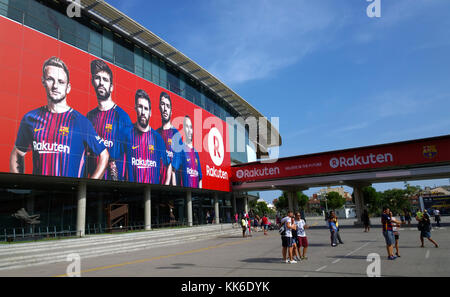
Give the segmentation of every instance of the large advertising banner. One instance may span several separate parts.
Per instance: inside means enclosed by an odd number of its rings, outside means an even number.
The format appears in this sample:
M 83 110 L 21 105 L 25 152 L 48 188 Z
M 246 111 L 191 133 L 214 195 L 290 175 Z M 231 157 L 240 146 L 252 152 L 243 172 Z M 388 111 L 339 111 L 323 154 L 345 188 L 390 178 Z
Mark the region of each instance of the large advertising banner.
M 301 176 L 340 173 L 367 170 L 373 170 L 406 168 L 410 166 L 420 166 L 431 163 L 438 164 L 450 163 L 450 136 L 440 137 L 406 142 L 351 149 L 339 151 L 322 153 L 310 155 L 286 158 L 273 163 L 261 163 L 257 162 L 249 164 L 232 166 L 232 182 L 244 182 L 259 181 L 286 178 L 292 178 Z
M 101 179 L 152 184 L 158 184 L 225 191 L 230 191 L 230 155 L 225 149 L 228 139 L 228 129 L 225 122 L 183 98 L 110 63 L 6 18 L 0 17 L 0 95 L 2 99 L 0 103 L 0 172 L 5 172 L 64 177 Z

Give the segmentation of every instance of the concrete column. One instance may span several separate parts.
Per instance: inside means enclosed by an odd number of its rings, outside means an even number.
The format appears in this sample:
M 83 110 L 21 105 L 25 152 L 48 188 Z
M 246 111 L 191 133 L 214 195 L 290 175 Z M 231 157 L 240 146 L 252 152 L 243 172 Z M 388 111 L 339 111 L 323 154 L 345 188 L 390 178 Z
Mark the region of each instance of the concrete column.
M 192 227 L 193 225 L 193 217 L 192 200 L 192 193 L 191 191 L 187 191 L 186 196 L 186 200 L 187 218 L 187 222 L 189 227 Z
M 248 213 L 248 197 L 244 197 L 244 207 L 245 213 Z
M 146 186 L 144 189 L 144 216 L 145 226 L 145 230 L 151 230 L 151 190 L 150 186 Z
M 299 210 L 298 205 L 297 194 L 296 194 L 297 192 L 296 191 L 292 191 L 293 207 L 294 214 Z
M 293 198 L 294 192 L 290 191 L 289 193 L 288 191 L 288 210 L 290 211 L 294 211 L 294 202 L 293 204 L 294 196 Z
M 86 183 L 82 181 L 79 185 L 78 187 L 77 200 L 77 225 L 76 223 L 77 229 L 77 235 L 83 237 L 85 236 L 86 213 Z
M 215 215 L 215 220 L 216 224 L 219 224 L 220 223 L 219 219 L 220 221 L 219 210 L 219 197 L 218 193 L 214 193 L 214 199 Z
M 230 194 L 232 195 L 232 217 L 233 215 L 232 221 L 234 220 L 234 216 L 236 213 L 237 212 L 236 197 L 234 193 Z
M 363 224 L 361 220 L 362 210 L 363 212 L 364 206 L 364 199 L 362 189 L 365 186 L 360 185 L 356 185 L 353 187 L 353 191 L 355 199 L 355 203 L 356 209 L 355 208 L 356 215 L 356 219 L 357 219 L 354 224 L 360 226 L 364 225 Z

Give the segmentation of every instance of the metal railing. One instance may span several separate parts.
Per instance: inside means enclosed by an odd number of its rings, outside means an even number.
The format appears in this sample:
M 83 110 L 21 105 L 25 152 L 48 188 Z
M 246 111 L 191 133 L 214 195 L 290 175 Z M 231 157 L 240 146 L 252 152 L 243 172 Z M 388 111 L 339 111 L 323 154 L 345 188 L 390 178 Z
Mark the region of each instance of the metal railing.
M 67 225 L 69 226 L 57 226 L 35 227 L 26 227 L 4 228 L 2 236 L 0 236 L 4 242 L 29 241 L 33 241 L 56 238 L 59 239 L 63 238 L 78 237 L 82 236 L 81 231 L 77 231 L 75 226 Z M 126 226 L 121 226 L 109 228 L 106 224 L 86 224 L 85 231 L 85 235 L 105 234 L 109 233 L 145 231 L 146 225 L 142 222 L 134 222 Z M 186 219 L 172 221 L 151 223 L 151 229 L 172 228 L 187 227 L 188 224 Z

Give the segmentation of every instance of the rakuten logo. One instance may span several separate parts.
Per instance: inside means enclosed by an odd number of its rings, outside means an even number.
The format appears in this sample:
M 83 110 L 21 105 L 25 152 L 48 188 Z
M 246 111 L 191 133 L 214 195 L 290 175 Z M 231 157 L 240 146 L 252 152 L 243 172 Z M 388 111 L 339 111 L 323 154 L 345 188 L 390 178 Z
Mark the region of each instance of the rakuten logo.
M 221 179 L 228 180 L 228 174 L 227 172 L 220 169 L 220 168 L 218 169 L 213 166 L 214 167 L 208 167 L 210 166 L 206 165 L 206 172 L 207 176 L 213 177 Z
M 99 143 L 102 143 L 106 146 L 104 147 L 111 148 L 112 148 L 114 144 L 113 141 L 107 140 L 104 139 L 98 136 L 96 136 L 96 140 L 97 139 Z
M 62 152 L 63 153 L 70 154 L 70 147 L 66 145 L 59 144 L 55 142 L 53 143 L 39 142 L 33 141 L 33 148 L 35 152 L 36 150 L 39 154 L 48 153 L 58 153 Z
M 345 167 L 349 167 L 366 165 L 373 164 L 381 164 L 386 163 L 393 162 L 393 156 L 391 153 L 379 154 L 375 155 L 371 153 L 371 154 L 364 156 L 359 156 L 355 155 L 349 158 L 343 157 L 335 157 L 331 159 L 329 163 L 332 168 Z
M 198 177 L 199 175 L 198 171 L 189 167 L 187 167 L 187 173 L 188 173 L 190 177 Z
M 244 178 L 262 177 L 275 175 L 279 175 L 280 171 L 279 167 L 267 168 L 268 167 L 261 169 L 256 169 L 246 170 L 248 169 L 242 170 L 242 169 L 237 171 L 236 174 L 237 178 L 241 179 Z
M 133 157 L 132 158 L 132 165 L 135 166 L 139 166 L 137 167 L 141 169 L 157 167 L 156 161 L 150 160 L 137 159 Z

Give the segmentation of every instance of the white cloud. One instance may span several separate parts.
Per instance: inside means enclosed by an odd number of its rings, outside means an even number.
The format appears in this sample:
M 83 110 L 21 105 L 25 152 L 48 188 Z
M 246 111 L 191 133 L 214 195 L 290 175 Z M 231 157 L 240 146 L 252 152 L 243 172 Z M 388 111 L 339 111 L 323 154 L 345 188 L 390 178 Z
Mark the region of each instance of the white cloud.
M 206 31 L 198 30 L 192 34 L 190 45 L 199 42 L 200 36 L 208 39 L 209 44 L 201 43 L 208 48 L 201 50 L 213 54 L 205 65 L 209 71 L 228 84 L 241 83 L 249 80 L 266 78 L 276 71 L 296 63 L 306 55 L 331 40 L 326 31 L 337 23 L 338 13 L 334 11 L 331 6 L 321 6 L 315 1 L 298 0 L 282 1 L 251 1 L 228 2 L 213 1 L 210 8 L 212 22 L 205 25 L 210 27 Z

